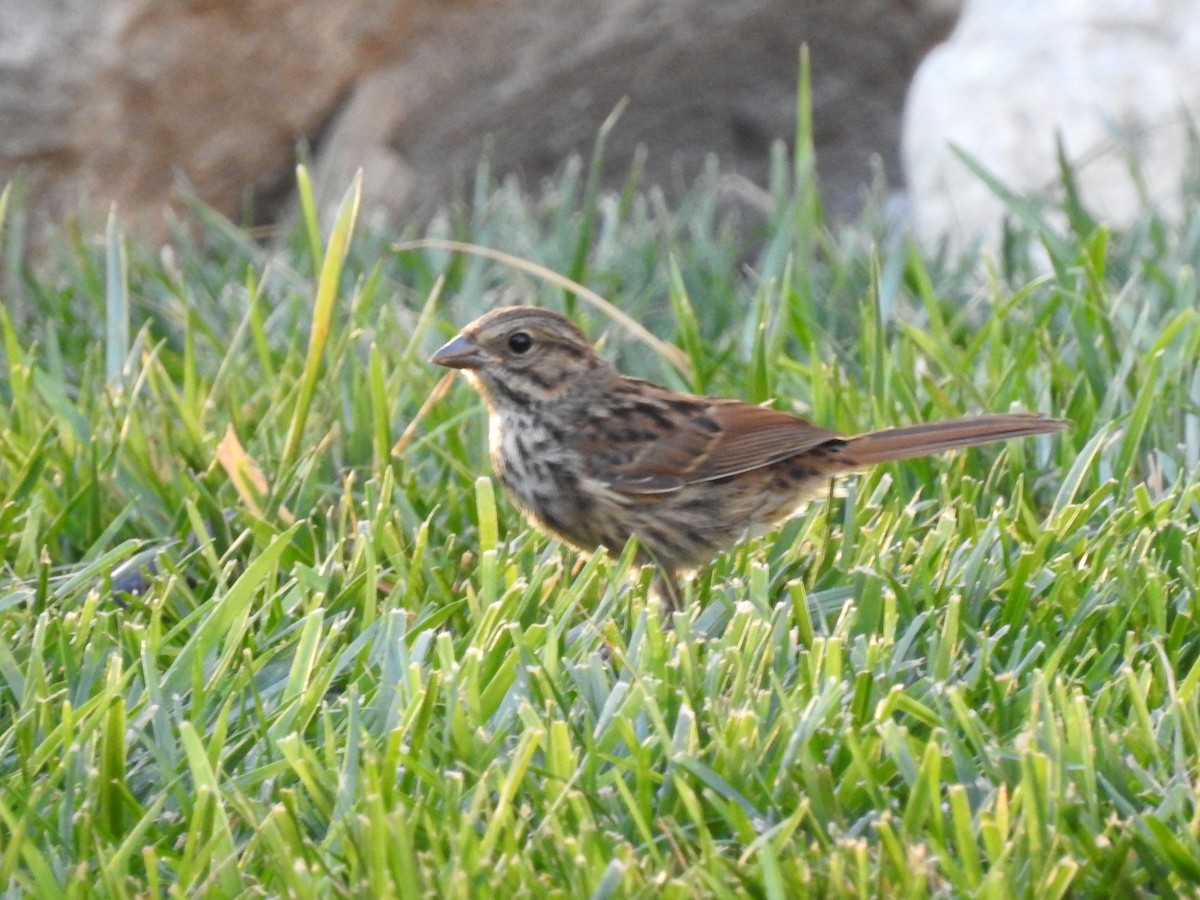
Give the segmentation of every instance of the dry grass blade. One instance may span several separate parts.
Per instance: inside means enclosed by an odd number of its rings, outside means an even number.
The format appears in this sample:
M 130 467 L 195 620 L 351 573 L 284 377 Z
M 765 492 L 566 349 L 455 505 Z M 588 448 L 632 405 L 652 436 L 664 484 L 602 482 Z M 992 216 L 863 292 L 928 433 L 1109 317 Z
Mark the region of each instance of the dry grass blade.
M 240 498 L 253 515 L 260 518 L 263 514 L 262 502 L 268 496 L 270 486 L 266 477 L 261 468 L 245 450 L 232 425 L 229 425 L 216 451 L 216 461 L 224 469 Z M 294 521 L 294 517 L 287 507 L 280 503 L 279 510 L 280 519 L 290 526 Z
M 391 450 L 391 456 L 396 457 L 400 456 L 411 442 L 420 423 L 434 405 L 440 401 L 453 381 L 456 373 L 449 370 L 438 382 L 429 395 L 424 401 Z
M 651 347 L 687 378 L 691 376 L 691 367 L 686 355 L 677 347 L 656 337 L 643 326 L 594 291 L 542 265 L 506 252 L 474 244 L 441 238 L 426 238 L 393 245 L 393 249 L 398 252 L 428 249 L 439 249 L 456 251 L 491 259 L 532 275 L 573 293 L 618 324 L 639 340 Z

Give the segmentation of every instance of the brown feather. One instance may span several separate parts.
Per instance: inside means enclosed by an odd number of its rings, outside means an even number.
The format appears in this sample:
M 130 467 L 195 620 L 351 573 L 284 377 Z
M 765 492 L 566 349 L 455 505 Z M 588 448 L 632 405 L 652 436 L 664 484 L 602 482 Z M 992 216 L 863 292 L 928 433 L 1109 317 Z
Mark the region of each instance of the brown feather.
M 773 409 L 735 401 L 718 401 L 708 408 L 708 414 L 722 427 L 709 450 L 687 475 L 685 480 L 689 483 L 715 480 L 770 465 L 829 442 L 846 440 L 845 435 L 817 426 L 805 419 Z
M 1034 414 L 994 414 L 932 422 L 869 433 L 851 438 L 841 453 L 850 468 L 912 458 L 958 448 L 979 445 L 1021 437 L 1059 432 L 1069 425 L 1068 420 L 1049 418 Z
M 653 409 L 669 416 L 675 427 L 669 430 L 655 429 L 654 416 L 643 410 L 626 410 L 619 415 L 621 428 L 607 420 L 577 443 L 592 462 L 592 474 L 618 492 L 635 495 L 671 493 L 691 484 L 718 480 L 762 468 L 825 446 L 824 467 L 832 472 L 1026 436 L 1056 432 L 1066 427 L 1066 420 L 1050 419 L 1034 414 L 997 414 L 920 424 L 849 437 L 789 413 L 732 400 L 703 397 L 686 397 L 698 402 L 685 416 L 668 408 L 668 400 L 677 404 L 684 398 L 651 384 L 637 382 L 642 408 L 653 397 Z M 644 438 L 633 445 L 613 439 L 629 432 Z M 615 442 L 621 449 L 617 454 L 611 453 Z
M 703 428 L 696 417 L 707 405 L 702 402 L 677 401 L 694 408 L 681 415 L 679 409 L 668 406 L 669 392 L 659 386 L 623 378 L 618 385 L 629 393 L 631 400 L 614 402 L 604 406 L 589 406 L 585 426 L 567 435 L 571 445 L 582 453 L 589 474 L 619 492 L 638 495 L 676 491 L 684 484 L 684 475 L 707 455 L 716 435 L 715 430 Z M 663 429 L 662 422 L 670 422 L 671 428 Z
M 674 394 L 661 387 L 632 379 L 622 379 L 625 387 L 637 390 L 638 401 L 632 408 L 615 403 L 605 417 L 592 417 L 591 428 L 576 437 L 576 445 L 586 454 L 593 475 L 618 492 L 630 494 L 652 494 L 676 491 L 688 484 L 717 480 L 770 465 L 825 443 L 844 440 L 844 436 L 787 413 L 734 400 Z M 669 429 L 660 427 L 663 420 L 671 422 Z

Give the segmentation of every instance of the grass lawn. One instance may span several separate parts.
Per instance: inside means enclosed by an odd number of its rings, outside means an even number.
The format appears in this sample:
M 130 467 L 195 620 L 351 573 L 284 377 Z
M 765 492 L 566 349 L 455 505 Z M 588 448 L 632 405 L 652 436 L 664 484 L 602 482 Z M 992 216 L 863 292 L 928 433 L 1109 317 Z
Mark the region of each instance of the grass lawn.
M 636 191 L 602 197 L 579 165 L 532 201 L 483 174 L 472 202 L 395 250 L 396 236 L 357 223 L 352 189 L 335 226 L 318 229 L 312 215 L 270 247 L 200 207 L 164 250 L 126 239 L 114 218 L 103 241 L 64 231 L 36 274 L 17 266 L 23 212 L 14 200 L 4 210 L 0 385 L 0 884 L 6 896 L 914 896 L 1170 896 L 1200 884 L 1200 597 L 1200 301 L 1200 203 L 1184 222 L 1110 234 L 1073 202 L 1055 216 L 1018 203 L 1003 257 L 991 267 L 916 249 L 871 208 L 853 228 L 827 229 L 803 157 L 777 163 L 770 220 L 758 229 L 723 216 L 712 176 L 675 209 Z M 443 371 L 425 363 L 429 351 L 479 312 L 505 302 L 532 302 L 572 313 L 624 371 L 694 390 L 775 403 L 847 432 L 981 411 L 1036 410 L 1072 418 L 1068 433 L 879 468 L 846 481 L 776 533 L 746 543 L 691 583 L 691 605 L 667 631 L 629 557 L 586 560 L 530 529 L 492 485 L 482 404 L 460 381 L 430 404 Z M 488 258 L 452 251 L 425 238 L 459 239 L 533 260 L 593 288 L 683 353 L 676 362 L 562 288 Z

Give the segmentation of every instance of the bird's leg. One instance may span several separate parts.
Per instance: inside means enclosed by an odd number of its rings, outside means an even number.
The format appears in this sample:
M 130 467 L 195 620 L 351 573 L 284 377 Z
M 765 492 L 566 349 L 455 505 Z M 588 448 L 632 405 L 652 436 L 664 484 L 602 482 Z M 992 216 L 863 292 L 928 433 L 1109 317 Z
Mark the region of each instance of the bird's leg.
M 655 573 L 651 586 L 650 593 L 657 599 L 666 627 L 672 627 L 674 612 L 682 610 L 684 598 L 682 587 L 679 581 L 673 572 L 660 566 L 655 566 Z

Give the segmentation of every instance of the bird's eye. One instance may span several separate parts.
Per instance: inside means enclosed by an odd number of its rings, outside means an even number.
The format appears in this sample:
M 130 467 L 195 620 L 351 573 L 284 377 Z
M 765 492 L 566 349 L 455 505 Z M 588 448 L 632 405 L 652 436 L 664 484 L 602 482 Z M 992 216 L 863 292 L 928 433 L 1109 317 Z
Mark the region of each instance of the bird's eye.
M 526 332 L 518 331 L 509 336 L 508 345 L 511 351 L 517 354 L 524 354 L 533 346 L 533 340 Z

